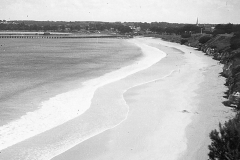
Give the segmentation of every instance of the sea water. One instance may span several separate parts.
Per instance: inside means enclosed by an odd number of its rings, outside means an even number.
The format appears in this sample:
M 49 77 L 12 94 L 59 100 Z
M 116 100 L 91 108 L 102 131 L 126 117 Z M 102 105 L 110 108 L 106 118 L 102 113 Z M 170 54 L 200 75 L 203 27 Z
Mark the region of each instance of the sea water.
M 99 39 L 0 39 L 0 73 L 1 71 L 0 83 L 0 150 L 33 136 L 60 124 L 72 117 L 82 114 L 90 105 L 90 100 L 93 95 L 93 88 L 87 86 L 83 86 L 82 82 L 98 77 L 106 73 L 116 70 L 133 62 L 142 55 L 139 48 L 121 39 Z M 74 110 L 77 115 L 72 115 Z M 64 113 L 65 116 L 59 116 Z M 67 106 L 71 106 L 70 110 Z M 71 97 L 75 95 L 78 97 Z

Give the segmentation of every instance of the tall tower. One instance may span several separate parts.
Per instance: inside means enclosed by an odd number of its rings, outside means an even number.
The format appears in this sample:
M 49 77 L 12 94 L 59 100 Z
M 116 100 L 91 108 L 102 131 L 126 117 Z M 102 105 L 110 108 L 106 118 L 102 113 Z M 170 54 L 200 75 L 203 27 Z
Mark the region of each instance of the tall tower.
M 199 26 L 198 22 L 198 18 L 197 16 L 196 26 Z

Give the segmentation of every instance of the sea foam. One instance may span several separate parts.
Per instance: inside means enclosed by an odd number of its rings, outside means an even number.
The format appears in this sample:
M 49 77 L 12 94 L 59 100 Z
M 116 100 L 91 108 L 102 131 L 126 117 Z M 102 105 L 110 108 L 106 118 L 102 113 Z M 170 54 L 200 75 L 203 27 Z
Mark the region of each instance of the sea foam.
M 37 110 L 33 112 L 30 112 L 23 116 L 19 119 L 0 127 L 0 150 L 4 149 L 22 141 L 51 129 L 64 123 L 83 114 L 90 107 L 93 96 L 95 91 L 100 87 L 113 82 L 124 78 L 130 75 L 145 69 L 151 66 L 159 61 L 167 55 L 156 48 L 147 45 L 142 43 L 137 40 L 131 40 L 129 41 L 141 48 L 142 52 L 144 53 L 142 58 L 133 64 L 122 68 L 118 70 L 108 73 L 100 77 L 93 79 L 87 81 L 82 83 L 80 88 L 64 93 L 58 95 L 48 100 L 41 103 L 41 107 Z

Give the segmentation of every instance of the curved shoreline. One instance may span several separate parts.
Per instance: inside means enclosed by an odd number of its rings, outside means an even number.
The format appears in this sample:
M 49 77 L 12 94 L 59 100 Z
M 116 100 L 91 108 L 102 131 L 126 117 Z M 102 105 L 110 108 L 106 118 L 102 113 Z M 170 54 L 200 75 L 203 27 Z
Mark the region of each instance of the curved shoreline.
M 149 67 L 154 64 L 160 60 L 165 56 L 161 55 L 158 55 L 158 59 L 153 53 L 153 57 L 149 57 L 149 56 L 143 58 L 132 65 L 125 67 L 124 67 L 117 71 L 114 71 L 115 74 L 113 76 L 115 75 L 114 79 L 111 75 L 111 73 L 109 74 L 107 74 L 97 79 L 101 79 L 100 81 L 104 82 L 103 83 L 99 83 L 95 78 L 95 80 L 91 80 L 86 83 L 82 84 L 85 85 L 90 85 L 94 87 L 96 89 L 101 87 L 107 84 L 114 83 L 112 82 L 117 81 L 135 73 L 145 69 Z M 34 136 L 28 140 L 25 141 L 30 141 L 36 139 L 34 138 L 39 136 Z M 15 146 L 21 145 L 21 143 L 25 144 L 24 140 L 23 142 L 20 143 Z M 144 50 L 147 46 L 142 47 L 142 46 L 140 47 Z M 2 152 L 3 153 L 9 149 L 8 148 Z M 8 147 L 10 148 L 9 151 L 12 148 L 14 148 L 14 146 L 12 147 Z M 109 80 L 110 77 L 111 82 L 108 82 Z M 158 52 L 160 52 L 156 49 L 153 50 L 155 50 Z M 125 74 L 121 74 L 122 71 Z M 41 134 L 39 135 L 41 138 Z M 149 48 L 151 48 L 150 46 Z M 1 155 L 3 155 L 2 153 Z M 42 156 L 44 156 L 43 154 Z M 152 63 L 149 63 L 150 62 Z
M 141 57 L 141 59 L 134 63 L 124 67 L 118 70 L 107 73 L 97 78 L 91 79 L 82 83 L 82 84 L 77 86 L 77 89 L 72 90 L 57 95 L 53 97 L 48 100 L 41 103 L 41 108 L 38 109 L 32 112 L 28 112 L 24 115 L 20 117 L 20 118 L 2 126 L 0 126 L 0 151 L 12 146 L 37 135 L 45 132 L 51 129 L 79 116 L 85 112 L 89 109 L 91 104 L 91 100 L 93 96 L 95 91 L 100 87 L 118 80 L 125 76 L 128 76 L 128 74 L 132 74 L 131 72 L 126 75 L 114 76 L 117 72 L 121 72 L 121 70 L 125 70 L 128 68 L 134 67 L 139 62 L 143 61 L 144 57 Z M 72 105 L 70 111 L 67 106 L 71 104 Z M 105 80 L 107 76 L 110 80 L 110 82 Z M 27 125 L 27 128 L 22 127 Z M 82 106 L 75 106 L 80 104 Z M 14 130 L 14 133 L 10 132 Z M 41 119 L 43 121 L 38 121 Z
M 139 88 L 146 88 L 146 86 L 151 86 L 157 84 L 158 86 L 161 85 L 162 81 L 167 81 L 167 79 L 174 77 L 178 74 L 179 71 L 173 68 L 179 68 L 174 65 L 181 66 L 185 60 L 180 58 L 184 55 L 176 53 L 179 59 L 175 58 L 169 58 L 168 56 L 162 60 L 157 64 L 146 70 L 142 71 L 127 78 L 121 82 L 116 82 L 110 85 L 113 87 L 101 88 L 96 95 L 96 98 L 101 98 L 99 93 L 103 92 L 105 95 L 104 89 L 108 94 L 110 91 L 109 89 L 114 87 L 121 88 L 122 84 L 136 83 L 136 80 L 139 85 L 134 85 L 128 89 L 124 89 L 121 93 L 128 105 L 130 104 L 130 112 L 127 119 L 120 124 L 116 127 L 106 131 L 87 140 L 69 150 L 62 154 L 53 158 L 52 160 L 64 160 L 68 158 L 73 159 L 88 159 L 88 157 L 96 157 L 96 159 L 124 159 L 128 157 L 123 158 L 123 154 L 116 153 L 116 151 L 125 151 L 125 149 L 130 147 L 131 146 L 125 146 L 126 142 L 136 140 L 137 136 L 132 133 L 140 134 L 144 134 L 149 130 L 138 132 L 138 127 L 141 128 L 141 121 L 144 125 L 145 121 L 141 117 L 133 118 L 133 116 L 139 116 L 133 113 L 133 107 L 137 110 L 142 110 L 140 106 L 136 108 L 137 107 L 132 106 L 131 100 L 129 104 L 129 98 L 128 93 L 137 90 L 139 91 Z M 98 154 L 101 149 L 107 150 L 106 155 L 107 157 Z M 107 148 L 109 140 L 112 143 L 120 143 L 115 146 L 110 145 L 114 148 Z M 114 134 L 123 136 L 126 138 L 121 138 L 119 142 L 116 138 Z M 94 146 L 88 150 L 90 151 L 86 151 L 86 145 Z M 143 97 L 133 100 L 143 103 L 141 100 Z M 160 72 L 157 74 L 155 74 L 155 78 L 151 72 L 154 71 Z M 129 139 L 125 134 L 129 130 L 130 135 Z M 155 95 L 158 101 L 160 100 L 157 95 Z M 101 145 L 101 148 L 93 147 Z M 150 45 L 155 47 L 155 43 Z M 140 82 L 139 78 L 144 83 L 139 83 Z M 152 110 L 149 106 L 147 110 Z M 146 136 L 141 136 L 139 140 Z M 121 148 L 121 150 L 118 149 L 117 146 L 121 147 Z M 160 118 L 162 113 L 157 116 Z M 133 145 L 136 143 L 132 143 L 128 145 Z M 85 155 L 91 152 L 91 155 Z M 134 122 L 139 121 L 136 125 Z M 176 59 L 173 63 L 172 59 Z M 144 111 L 143 113 L 139 115 L 144 115 Z M 168 50 L 172 50 L 169 47 Z M 169 63 L 172 66 L 168 66 Z M 154 89 L 158 89 L 156 86 Z M 112 98 L 114 97 L 109 95 L 110 97 Z M 137 127 L 136 130 L 133 128 Z M 124 149 L 122 147 L 127 147 Z M 163 94 L 163 92 L 160 93 Z
M 123 96 L 130 109 L 128 118 L 116 127 L 106 131 L 84 142 L 56 157 L 52 160 L 65 160 L 69 158 L 73 160 L 81 159 L 88 160 L 103 160 L 112 159 L 116 160 L 129 159 L 133 160 L 146 159 L 163 159 L 169 160 L 184 159 L 184 160 L 193 158 L 188 157 L 187 153 L 194 154 L 200 160 L 203 154 L 207 155 L 205 151 L 198 155 L 194 150 L 200 147 L 207 147 L 205 139 L 190 138 L 192 134 L 208 137 L 208 135 L 200 135 L 197 129 L 199 125 L 203 125 L 202 131 L 206 129 L 202 120 L 195 121 L 196 116 L 200 116 L 202 108 L 200 104 L 205 103 L 206 99 L 211 97 L 205 97 L 205 99 L 199 99 L 199 94 L 198 90 L 206 90 L 212 86 L 204 86 L 208 88 L 202 88 L 202 85 L 205 84 L 206 76 L 206 68 L 216 63 L 212 61 L 204 61 L 209 59 L 200 52 L 188 47 L 161 41 L 160 43 L 164 45 L 180 48 L 185 52 L 184 57 L 188 57 L 183 61 L 185 62 L 174 66 L 178 69 L 172 75 L 164 79 L 132 88 L 126 91 Z M 144 72 L 147 75 L 138 75 L 142 77 L 150 76 L 149 72 L 154 73 L 164 71 L 164 66 L 155 65 Z M 161 61 L 170 68 L 169 63 L 175 63 L 167 57 Z M 196 130 L 189 131 L 194 123 Z M 149 44 L 153 43 L 152 40 L 148 40 Z M 215 122 L 208 125 L 215 125 Z M 209 120 L 205 118 L 205 121 Z
M 199 155 L 193 150 L 206 146 L 206 139 L 201 139 L 199 144 L 199 139 L 195 138 L 191 138 L 191 134 L 199 134 L 199 129 L 189 131 L 189 128 L 198 128 L 199 124 L 203 124 L 203 130 L 206 129 L 203 122 L 204 118 L 196 121 L 196 117 L 204 113 L 201 107 L 209 96 L 202 99 L 198 96 L 204 93 L 198 93 L 206 79 L 206 68 L 217 63 L 212 61 L 206 61 L 207 57 L 200 52 L 188 47 L 153 39 L 145 39 L 139 39 L 147 45 L 158 48 L 164 52 L 167 51 L 168 56 L 152 66 L 124 78 L 100 87 L 96 91 L 92 100 L 91 108 L 84 114 L 54 129 L 26 141 L 21 144 L 14 147 L 10 147 L 9 154 L 16 152 L 20 147 L 22 150 L 29 149 L 29 145 L 33 148 L 25 151 L 39 156 L 39 159 L 49 159 L 55 155 L 52 160 L 80 159 L 89 160 L 113 160 L 129 159 L 133 160 L 146 159 L 158 159 L 175 160 L 181 158 L 185 160 L 194 156 L 188 157 L 189 152 L 200 159 L 206 150 Z M 68 146 L 55 151 L 50 149 L 62 144 L 56 138 L 64 131 L 64 135 L 72 131 L 76 133 Z M 37 150 L 42 147 L 46 147 L 48 139 L 54 139 L 57 141 L 49 142 L 52 146 L 45 150 Z M 182 50 L 186 54 L 181 54 L 175 53 L 172 46 Z M 89 132 L 83 132 L 83 135 L 79 135 L 86 127 Z M 211 86 L 205 86 L 204 91 L 211 88 Z M 112 108 L 118 109 L 112 112 L 107 110 Z M 42 145 L 36 145 L 38 141 L 41 141 Z M 82 136 L 86 136 L 85 140 L 81 141 Z M 90 132 L 98 134 L 93 134 L 87 137 Z M 99 126 L 98 131 L 94 126 Z M 208 125 L 216 125 L 214 122 Z M 205 137 L 207 135 L 200 135 Z M 209 120 L 205 118 L 205 121 Z

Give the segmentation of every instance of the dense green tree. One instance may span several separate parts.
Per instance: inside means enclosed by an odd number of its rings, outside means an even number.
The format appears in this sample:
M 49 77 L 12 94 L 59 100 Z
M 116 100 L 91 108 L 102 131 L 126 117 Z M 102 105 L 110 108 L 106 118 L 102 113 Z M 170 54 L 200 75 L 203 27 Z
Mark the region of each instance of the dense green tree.
M 210 160 L 236 160 L 240 159 L 240 114 L 237 114 L 236 117 L 230 120 L 223 125 L 219 124 L 219 131 L 215 130 L 214 130 L 210 133 L 211 145 L 208 146 L 210 151 L 208 155 Z
M 185 33 L 181 34 L 181 37 L 184 38 L 190 38 L 191 36 L 192 35 L 188 33 Z
M 233 24 L 229 23 L 225 25 L 224 28 L 225 32 L 229 34 L 233 32 Z
M 34 25 L 30 25 L 29 29 L 32 30 L 36 31 L 41 30 L 41 27 L 35 24 Z
M 204 44 L 212 38 L 209 36 L 204 36 L 199 39 L 199 43 Z
M 233 24 L 229 23 L 227 24 L 219 24 L 215 26 L 215 33 L 220 34 L 228 33 L 228 34 L 233 32 L 233 28 L 234 28 Z
M 51 30 L 51 26 L 49 25 L 45 25 L 43 28 L 44 32 L 45 31 Z
M 239 25 L 234 25 L 233 28 L 233 32 L 238 33 L 240 33 L 240 25 L 238 24 Z
M 64 31 L 66 27 L 65 25 L 60 25 L 61 32 L 62 31 Z
M 79 25 L 78 25 L 74 26 L 75 31 L 76 30 L 79 30 L 83 28 Z
M 212 34 L 214 35 L 221 34 L 225 34 L 226 33 L 223 29 L 219 29 L 217 28 L 216 30 L 216 27 Z
M 231 49 L 235 50 L 236 49 L 240 48 L 240 33 L 238 32 L 239 33 L 235 33 L 233 37 L 232 37 L 230 41 L 230 45 Z
M 178 30 L 178 28 L 172 27 L 167 27 L 166 29 L 165 27 L 165 32 L 169 34 L 173 34 L 173 33 L 177 34 Z
M 18 31 L 19 30 L 29 30 L 29 26 L 27 25 L 24 24 L 26 23 L 21 23 L 17 24 Z
M 159 27 L 155 26 L 154 26 L 150 28 L 150 31 L 157 33 L 163 33 L 164 32 L 164 28 Z
M 186 39 L 181 39 L 180 42 L 181 45 L 187 43 L 189 41 Z
M 132 32 L 132 29 L 128 26 L 119 25 L 117 28 L 118 31 L 123 34 Z
M 180 30 L 177 30 L 181 33 L 186 33 L 184 32 L 191 33 L 200 33 L 201 32 L 201 28 L 195 25 L 189 24 L 187 25 L 186 25 L 178 29 Z

